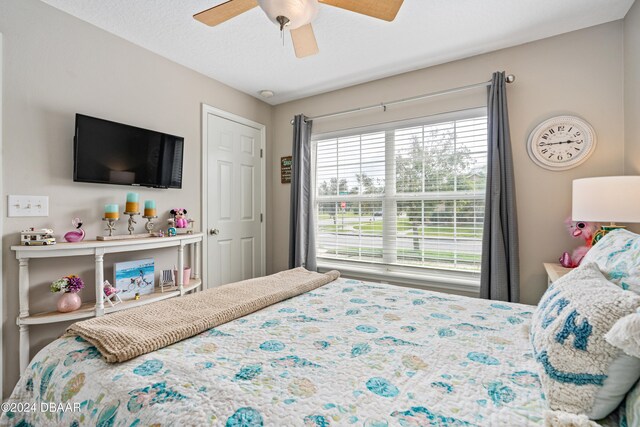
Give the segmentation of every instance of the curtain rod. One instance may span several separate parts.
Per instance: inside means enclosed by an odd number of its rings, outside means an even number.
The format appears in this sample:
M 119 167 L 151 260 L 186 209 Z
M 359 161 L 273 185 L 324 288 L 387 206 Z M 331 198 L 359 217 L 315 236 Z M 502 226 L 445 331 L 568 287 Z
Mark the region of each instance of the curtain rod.
M 493 82 L 489 81 L 459 87 L 420 95 L 412 97 L 366 106 L 338 112 L 321 115 L 308 118 L 312 120 L 317 120 L 365 111 L 380 108 L 385 112 L 388 106 L 396 105 L 430 98 L 464 91 L 484 86 L 488 86 Z M 516 78 L 514 74 L 508 74 L 504 80 L 508 83 L 513 83 Z M 295 120 L 291 120 L 292 126 Z

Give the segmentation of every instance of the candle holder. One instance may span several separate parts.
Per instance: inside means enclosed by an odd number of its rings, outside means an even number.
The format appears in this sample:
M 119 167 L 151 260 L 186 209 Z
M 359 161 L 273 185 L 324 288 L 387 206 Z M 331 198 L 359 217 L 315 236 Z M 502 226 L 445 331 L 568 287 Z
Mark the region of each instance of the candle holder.
M 113 232 L 115 231 L 115 226 L 116 220 L 117 222 L 119 218 L 102 218 L 103 221 L 106 221 L 106 226 L 108 227 L 104 230 L 108 231 L 108 236 L 111 237 L 113 236 Z
M 134 229 L 134 224 L 138 224 L 137 223 L 134 218 L 136 215 L 140 215 L 140 212 L 129 212 L 125 211 L 124 213 L 125 215 L 129 215 L 128 223 L 128 227 L 129 235 L 133 235 Z
M 147 222 L 145 225 L 145 229 L 146 229 L 148 233 L 151 233 L 154 226 L 154 224 L 152 221 L 153 219 L 157 219 L 159 217 L 155 216 L 148 216 L 144 215 L 143 218 L 144 218 L 148 221 Z

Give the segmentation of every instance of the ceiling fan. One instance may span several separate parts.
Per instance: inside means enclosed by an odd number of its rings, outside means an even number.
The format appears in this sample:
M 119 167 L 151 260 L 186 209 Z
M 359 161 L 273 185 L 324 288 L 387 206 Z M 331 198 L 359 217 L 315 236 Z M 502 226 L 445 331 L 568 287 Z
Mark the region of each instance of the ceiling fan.
M 319 3 L 326 4 L 387 21 L 393 21 L 402 5 L 404 0 L 229 0 L 224 3 L 198 13 L 194 15 L 195 19 L 209 26 L 215 26 L 256 7 L 260 6 L 271 21 L 279 25 L 281 32 L 287 27 L 290 31 L 296 56 L 300 58 L 319 53 L 318 47 L 311 23 L 317 15 Z

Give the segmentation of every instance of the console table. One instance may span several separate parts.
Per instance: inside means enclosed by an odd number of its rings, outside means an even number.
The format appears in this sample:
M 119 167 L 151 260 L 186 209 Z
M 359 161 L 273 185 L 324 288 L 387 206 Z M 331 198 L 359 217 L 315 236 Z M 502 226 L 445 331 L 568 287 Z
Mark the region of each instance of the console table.
M 181 296 L 200 287 L 202 283 L 200 276 L 200 245 L 203 239 L 203 233 L 168 237 L 150 237 L 137 239 L 102 241 L 85 241 L 74 243 L 60 243 L 49 246 L 12 246 L 10 250 L 15 251 L 19 266 L 19 314 L 17 321 L 20 333 L 19 357 L 21 374 L 29 364 L 29 326 L 75 320 L 99 316 L 174 297 Z M 183 283 L 183 274 L 176 274 L 177 290 L 162 292 L 156 288 L 152 294 L 143 295 L 137 300 L 127 300 L 112 307 L 105 307 L 103 298 L 104 266 L 104 254 L 131 252 L 164 248 L 177 248 L 177 272 L 182 272 L 184 268 L 184 250 L 186 245 L 191 245 L 192 274 L 188 283 Z M 72 257 L 93 255 L 95 266 L 95 285 L 96 301 L 85 303 L 76 311 L 65 313 L 54 311 L 33 314 L 29 313 L 29 270 L 30 260 L 40 258 Z

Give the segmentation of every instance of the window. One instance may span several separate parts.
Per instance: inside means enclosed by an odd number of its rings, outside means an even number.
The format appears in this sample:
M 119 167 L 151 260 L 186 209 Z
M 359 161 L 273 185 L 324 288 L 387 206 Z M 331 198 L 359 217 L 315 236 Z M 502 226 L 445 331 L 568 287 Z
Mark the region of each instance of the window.
M 315 206 L 317 210 L 317 254 L 320 262 L 336 260 L 357 263 L 374 263 L 393 268 L 408 267 L 478 273 L 480 268 L 486 173 L 487 121 L 485 109 L 477 109 L 413 121 L 314 137 L 316 162 L 315 179 Z

